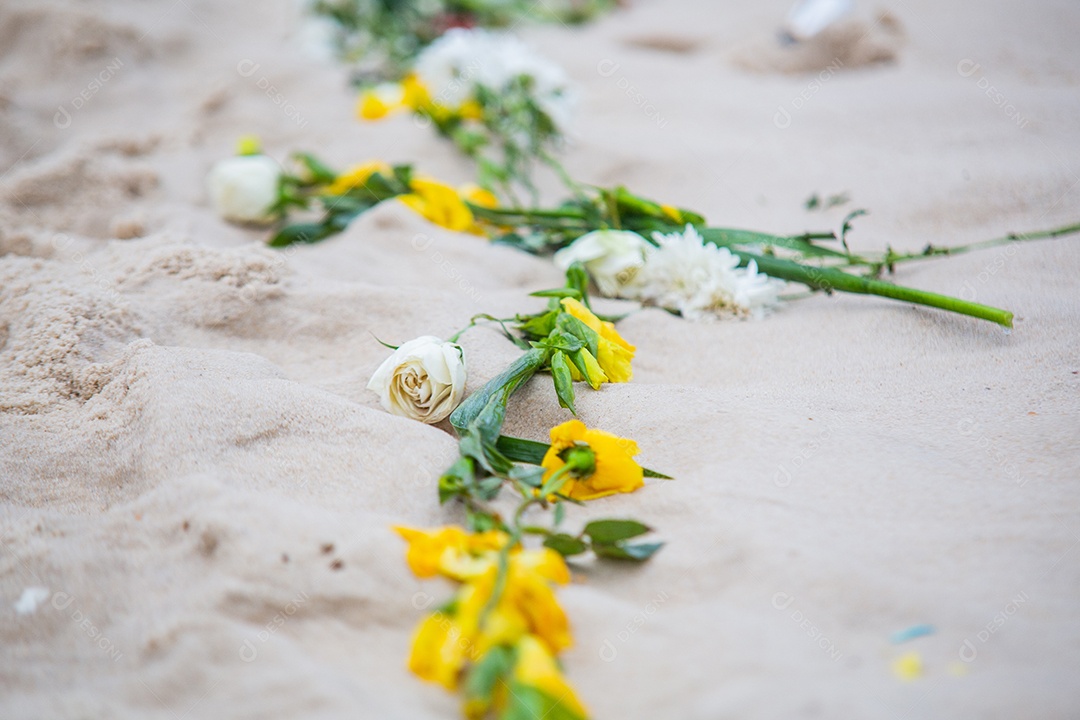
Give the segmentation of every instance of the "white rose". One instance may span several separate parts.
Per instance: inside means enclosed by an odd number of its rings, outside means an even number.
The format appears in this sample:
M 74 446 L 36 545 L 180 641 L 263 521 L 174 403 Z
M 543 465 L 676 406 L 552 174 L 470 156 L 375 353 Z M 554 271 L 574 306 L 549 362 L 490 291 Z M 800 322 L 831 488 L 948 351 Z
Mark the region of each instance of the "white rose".
M 426 423 L 435 423 L 447 418 L 463 399 L 466 380 L 466 369 L 463 351 L 459 345 L 431 336 L 422 336 L 401 345 L 373 374 L 367 387 L 379 394 L 382 406 L 391 413 Z
M 212 204 L 220 216 L 227 220 L 240 223 L 268 224 L 273 218 L 268 212 L 278 197 L 278 186 L 281 170 L 277 162 L 266 155 L 249 155 L 227 158 L 217 163 L 208 174 L 207 184 Z
M 581 236 L 570 245 L 555 253 L 553 259 L 556 265 L 565 270 L 575 261 L 582 263 L 604 296 L 617 297 L 633 280 L 645 262 L 645 254 L 652 247 L 645 238 L 635 232 L 614 230 L 597 230 Z

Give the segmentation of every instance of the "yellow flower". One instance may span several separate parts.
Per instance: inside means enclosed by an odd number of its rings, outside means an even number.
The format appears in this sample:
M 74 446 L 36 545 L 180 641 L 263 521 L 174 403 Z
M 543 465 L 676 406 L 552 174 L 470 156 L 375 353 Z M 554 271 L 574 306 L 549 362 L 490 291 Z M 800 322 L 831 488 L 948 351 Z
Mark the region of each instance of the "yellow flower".
M 448 526 L 429 530 L 400 527 L 394 529 L 409 542 L 407 562 L 419 578 L 442 574 L 463 583 L 451 604 L 425 618 L 416 631 L 409 659 L 409 669 L 423 679 L 455 689 L 463 670 L 495 647 L 513 647 L 523 636 L 535 636 L 552 655 L 573 644 L 567 617 L 557 601 L 552 585 L 569 583 L 569 571 L 561 555 L 551 549 L 523 550 L 519 546 L 509 549 L 506 565 L 506 575 L 496 602 L 491 600 L 499 587 L 500 556 L 509 538 L 501 530 L 470 534 L 458 527 Z
M 411 181 L 411 193 L 401 195 L 397 198 L 408 207 L 436 225 L 455 231 L 468 231 L 474 227 L 474 217 L 454 188 L 430 178 L 418 177 Z
M 633 440 L 619 437 L 601 430 L 589 429 L 579 420 L 572 420 L 554 427 L 550 430 L 551 444 L 541 463 L 545 470 L 544 482 L 567 463 L 560 455 L 566 450 L 576 447 L 586 447 L 594 453 L 594 467 L 591 473 L 584 477 L 577 477 L 570 471 L 571 478 L 561 489 L 561 493 L 578 500 L 589 500 L 621 492 L 632 492 L 644 485 L 642 467 L 632 459 L 640 450 Z
M 496 208 L 499 204 L 498 198 L 491 191 L 474 184 L 467 184 L 462 186 L 457 190 L 462 199 L 474 205 L 487 208 Z
M 467 651 L 470 646 L 461 629 L 450 615 L 442 612 L 435 612 L 424 619 L 415 633 L 408 663 L 409 670 L 422 679 L 441 684 L 449 690 L 456 690 L 459 674 L 465 664 Z
M 261 141 L 257 135 L 242 135 L 237 141 L 236 150 L 236 154 L 241 156 L 258 155 L 262 153 L 261 146 Z
M 355 165 L 336 177 L 334 181 L 326 188 L 325 193 L 332 195 L 344 195 L 354 188 L 364 185 L 373 174 L 377 173 L 389 176 L 393 173 L 391 166 L 381 161 L 371 161 L 366 163 Z
M 397 525 L 394 530 L 409 543 L 406 555 L 407 564 L 417 577 L 426 578 L 441 574 L 460 580 L 482 573 L 492 561 L 487 555 L 498 550 L 506 544 L 508 537 L 504 532 L 494 530 L 481 533 L 466 533 L 464 529 L 453 525 L 426 531 Z
M 360 95 L 357 102 L 356 113 L 360 119 L 370 121 L 379 120 L 398 110 L 406 108 L 405 102 L 406 92 L 402 84 L 395 83 L 382 83 L 366 89 Z
M 517 657 L 513 675 L 514 681 L 542 692 L 579 718 L 586 718 L 588 713 L 559 669 L 554 658 L 542 642 L 527 634 L 517 644 Z
M 404 106 L 416 111 L 426 108 L 432 104 L 432 102 L 429 91 L 416 74 L 413 73 L 406 76 L 401 83 L 401 87 L 403 92 L 402 103 Z
M 475 99 L 468 99 L 458 108 L 458 112 L 465 120 L 480 120 L 483 116 L 483 108 Z
M 681 211 L 677 208 L 671 205 L 664 204 L 659 206 L 664 214 L 675 222 L 679 223 L 683 222 L 683 217 Z
M 602 321 L 579 301 L 572 298 L 565 298 L 560 301 L 564 311 L 579 320 L 599 335 L 598 350 L 596 359 L 605 378 L 593 384 L 594 389 L 598 387 L 600 382 L 629 382 L 632 378 L 632 369 L 631 364 L 636 348 L 620 336 L 611 322 Z M 571 364 L 571 372 L 575 380 L 583 379 L 575 367 Z M 587 350 L 582 354 L 589 355 Z

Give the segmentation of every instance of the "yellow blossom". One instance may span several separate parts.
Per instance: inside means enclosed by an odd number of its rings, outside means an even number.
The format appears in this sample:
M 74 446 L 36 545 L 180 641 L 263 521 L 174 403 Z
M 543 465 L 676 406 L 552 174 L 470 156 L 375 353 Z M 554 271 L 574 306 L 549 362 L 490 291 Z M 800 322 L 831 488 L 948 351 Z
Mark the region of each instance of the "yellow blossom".
M 453 187 L 430 178 L 418 177 L 412 180 L 410 188 L 413 192 L 397 197 L 401 202 L 434 224 L 454 231 L 470 231 L 474 226 L 474 216 Z
M 426 617 L 416 631 L 409 659 L 409 669 L 422 678 L 455 690 L 463 670 L 495 647 L 512 647 L 524 636 L 534 636 L 553 655 L 572 644 L 568 621 L 555 596 L 552 584 L 566 584 L 569 580 L 569 571 L 561 555 L 550 549 L 524 550 L 519 546 L 509 549 L 505 565 L 505 580 L 499 583 L 500 553 L 505 551 L 508 536 L 500 531 L 469 533 L 458 527 L 450 526 L 428 530 L 399 527 L 394 529 L 409 542 L 407 561 L 419 578 L 442 574 L 463 583 L 449 606 Z
M 236 150 L 236 154 L 241 156 L 258 155 L 262 153 L 261 146 L 261 141 L 257 135 L 242 135 L 237 141 Z
M 551 445 L 542 461 L 545 482 L 566 464 L 561 456 L 564 451 L 576 447 L 586 447 L 594 453 L 594 467 L 591 473 L 584 477 L 578 477 L 570 470 L 570 479 L 561 489 L 561 493 L 578 500 L 589 500 L 621 492 L 632 492 L 644 485 L 642 467 L 631 458 L 640 452 L 636 442 L 596 429 L 589 429 L 580 420 L 572 420 L 554 427 L 550 430 Z
M 475 99 L 468 99 L 458 108 L 458 112 L 465 120 L 481 120 L 483 117 L 483 107 Z
M 659 206 L 664 214 L 675 222 L 679 223 L 683 222 L 683 217 L 681 211 L 677 208 L 671 205 L 664 204 Z
M 366 163 L 355 165 L 336 177 L 334 181 L 326 188 L 325 192 L 330 195 L 344 195 L 354 188 L 364 185 L 373 174 L 377 173 L 389 176 L 393 173 L 391 166 L 381 161 L 371 161 Z
M 423 620 L 415 633 L 408 663 L 409 669 L 420 678 L 432 682 L 436 682 L 451 690 L 456 689 L 459 675 L 465 664 L 467 652 L 470 646 L 461 629 L 450 615 L 442 612 L 435 612 Z
M 417 577 L 426 578 L 441 574 L 459 580 L 482 572 L 491 561 L 484 554 L 499 550 L 509 540 L 505 533 L 494 530 L 481 533 L 468 533 L 460 527 L 452 526 L 426 530 L 397 526 L 394 530 L 409 543 L 406 555 L 407 564 Z M 474 558 L 482 561 L 484 565 L 469 564 L 469 560 Z
M 474 184 L 467 184 L 462 186 L 457 190 L 462 199 L 474 205 L 487 208 L 497 208 L 499 204 L 498 198 L 491 191 Z
M 631 364 L 636 348 L 619 335 L 613 323 L 602 321 L 579 301 L 572 298 L 565 298 L 560 301 L 564 311 L 579 320 L 599 335 L 597 361 L 605 377 L 600 382 L 629 382 L 632 378 L 632 369 Z M 571 372 L 575 380 L 581 380 L 580 373 L 572 364 Z M 599 383 L 592 385 L 597 388 Z M 588 350 L 582 353 L 588 355 Z
M 402 103 L 404 106 L 416 111 L 426 108 L 432 104 L 429 90 L 423 83 L 415 73 L 406 76 L 401 83 L 401 87 L 403 92 Z
M 516 644 L 517 656 L 513 676 L 515 682 L 525 686 L 537 689 L 579 718 L 586 718 L 588 713 L 559 669 L 553 656 L 544 645 L 532 636 L 526 635 Z

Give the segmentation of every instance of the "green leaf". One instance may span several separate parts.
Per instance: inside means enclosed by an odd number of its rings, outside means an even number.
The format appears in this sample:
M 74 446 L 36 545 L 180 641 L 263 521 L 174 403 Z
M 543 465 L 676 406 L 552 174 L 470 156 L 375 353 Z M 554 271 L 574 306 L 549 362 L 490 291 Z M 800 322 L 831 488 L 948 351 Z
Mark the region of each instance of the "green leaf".
M 301 152 L 292 154 L 309 172 L 312 180 L 316 183 L 331 183 L 337 178 L 337 173 L 328 167 L 312 155 L 308 153 Z
M 566 511 L 565 504 L 561 502 L 556 502 L 554 506 L 553 517 L 553 524 L 556 528 L 564 522 Z
M 532 465 L 516 465 L 509 471 L 509 477 L 531 487 L 539 488 L 542 484 L 542 478 L 545 472 L 543 468 Z
M 301 223 L 287 226 L 278 231 L 268 242 L 269 247 L 282 248 L 297 243 L 309 244 L 318 242 L 335 233 L 336 230 L 321 223 Z
M 650 532 L 651 528 L 640 522 L 633 520 L 598 520 L 590 522 L 586 525 L 583 532 L 591 538 L 594 543 L 609 544 L 635 537 Z
M 515 681 L 510 684 L 508 695 L 509 705 L 499 720 L 586 720 L 579 715 L 561 703 L 559 699 L 553 697 L 534 687 Z
M 563 533 L 550 534 L 544 541 L 543 545 L 552 549 L 564 556 L 571 556 L 580 554 L 586 552 L 589 546 L 579 538 Z M 560 503 L 557 507 L 563 507 Z
M 513 652 L 507 647 L 497 646 L 490 650 L 475 664 L 470 668 L 464 684 L 464 694 L 466 700 L 480 702 L 487 706 L 492 702 L 495 689 L 500 680 L 505 679 L 512 669 L 514 662 Z
M 596 545 L 591 546 L 595 554 L 599 557 L 610 559 L 625 560 L 640 562 L 647 560 L 663 547 L 663 543 L 640 543 L 638 544 Z

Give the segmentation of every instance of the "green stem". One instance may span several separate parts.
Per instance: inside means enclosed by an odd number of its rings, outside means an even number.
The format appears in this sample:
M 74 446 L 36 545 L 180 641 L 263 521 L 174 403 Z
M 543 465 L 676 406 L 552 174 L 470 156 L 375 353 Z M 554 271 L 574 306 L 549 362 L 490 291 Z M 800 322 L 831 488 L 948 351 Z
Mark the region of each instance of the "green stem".
M 732 253 L 739 257 L 744 265 L 751 260 L 755 261 L 760 271 L 773 277 L 804 284 L 812 288 L 830 292 L 834 290 L 857 294 L 870 294 L 941 309 L 993 322 L 1008 328 L 1012 327 L 1013 314 L 1008 311 L 956 298 L 897 285 L 874 279 L 856 276 L 833 268 L 821 268 L 804 265 L 789 260 L 732 249 Z
M 875 268 L 879 268 L 897 263 L 928 259 L 933 257 L 959 255 L 978 250 L 986 249 L 1030 240 L 1049 239 L 1080 233 L 1080 222 L 1053 229 L 1027 233 L 1010 233 L 1002 237 L 951 247 L 936 247 L 930 244 L 921 252 L 917 253 L 895 254 L 889 253 L 879 260 L 865 260 L 861 262 L 852 262 L 851 265 L 865 265 Z

